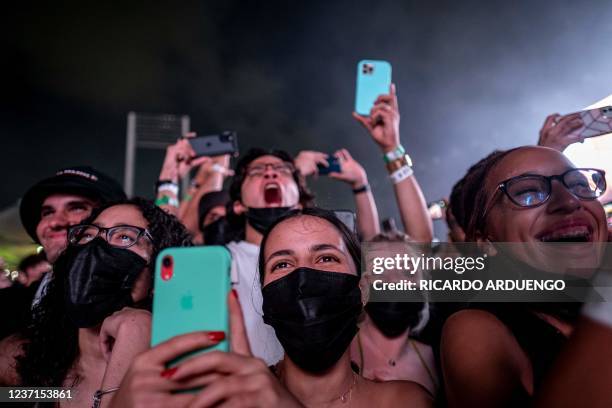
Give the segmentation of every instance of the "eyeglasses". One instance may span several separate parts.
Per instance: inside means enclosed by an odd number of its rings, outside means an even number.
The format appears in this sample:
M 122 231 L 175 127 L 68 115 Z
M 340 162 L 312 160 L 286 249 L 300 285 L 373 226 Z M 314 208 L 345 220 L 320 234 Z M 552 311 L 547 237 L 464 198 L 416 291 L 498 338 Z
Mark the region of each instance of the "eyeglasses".
M 500 190 L 504 192 L 507 196 L 515 205 L 526 208 L 531 208 L 539 206 L 545 203 L 550 198 L 552 189 L 552 180 L 558 180 L 564 185 L 566 189 L 576 197 L 583 200 L 593 200 L 603 195 L 606 189 L 605 171 L 596 169 L 581 168 L 579 169 L 571 169 L 559 175 L 546 176 L 540 175 L 522 175 L 511 178 L 500 183 L 482 215 L 484 217 L 492 205 L 496 194 Z
M 148 230 L 136 226 L 122 225 L 109 228 L 100 227 L 96 225 L 81 224 L 70 227 L 68 231 L 68 242 L 72 245 L 78 246 L 87 244 L 99 236 L 101 232 L 105 233 L 104 239 L 112 246 L 120 248 L 127 248 L 131 247 L 137 243 L 142 236 L 146 237 L 151 242 L 154 240 Z
M 272 170 L 283 175 L 292 175 L 296 168 L 290 163 L 286 162 L 281 163 L 265 163 L 254 165 L 249 167 L 245 170 L 245 174 L 249 177 L 258 177 L 263 176 L 269 165 L 272 169 Z

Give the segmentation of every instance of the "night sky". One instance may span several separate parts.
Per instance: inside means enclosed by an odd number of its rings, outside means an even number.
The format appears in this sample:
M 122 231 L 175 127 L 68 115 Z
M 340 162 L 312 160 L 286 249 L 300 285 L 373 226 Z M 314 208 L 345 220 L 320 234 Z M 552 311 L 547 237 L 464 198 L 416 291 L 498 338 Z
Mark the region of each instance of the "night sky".
M 367 169 L 382 217 L 397 214 L 381 156 L 367 134 L 352 118 L 356 61 L 365 58 L 391 61 L 400 103 L 402 141 L 414 160 L 416 174 L 429 201 L 448 195 L 452 185 L 472 163 L 494 149 L 533 143 L 547 114 L 574 112 L 612 93 L 612 3 L 597 1 L 543 1 L 539 2 L 483 1 L 353 1 L 339 2 L 257 1 L 95 2 L 23 2 L 3 7 L 1 24 L 3 77 L 0 116 L 0 165 L 4 178 L 0 185 L 0 209 L 14 204 L 30 184 L 64 166 L 88 163 L 123 181 L 126 116 L 128 111 L 191 115 L 192 130 L 205 134 L 227 129 L 237 130 L 242 151 L 253 146 L 282 148 L 294 153 L 304 148 L 330 152 L 346 146 Z M 137 193 L 150 196 L 164 156 L 159 151 L 138 151 Z M 310 183 L 324 207 L 353 208 L 350 189 L 322 177 Z

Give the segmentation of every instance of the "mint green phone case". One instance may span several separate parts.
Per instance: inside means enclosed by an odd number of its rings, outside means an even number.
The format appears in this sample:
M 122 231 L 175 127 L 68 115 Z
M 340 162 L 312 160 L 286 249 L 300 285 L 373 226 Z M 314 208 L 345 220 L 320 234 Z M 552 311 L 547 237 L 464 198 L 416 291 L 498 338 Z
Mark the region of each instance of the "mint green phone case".
M 380 60 L 361 60 L 357 65 L 356 97 L 355 100 L 355 112 L 364 116 L 368 116 L 375 102 L 379 95 L 389 93 L 391 82 L 391 66 L 389 62 Z
M 154 346 L 175 336 L 196 331 L 225 331 L 226 339 L 215 346 L 183 356 L 167 365 L 172 365 L 194 354 L 215 350 L 229 351 L 229 318 L 227 298 L 230 287 L 230 276 L 231 258 L 227 249 L 222 246 L 202 246 L 198 247 L 168 248 L 162 251 L 157 258 L 154 285 L 152 329 L 151 345 Z M 168 279 L 168 268 L 161 265 L 166 257 L 172 257 L 172 275 Z

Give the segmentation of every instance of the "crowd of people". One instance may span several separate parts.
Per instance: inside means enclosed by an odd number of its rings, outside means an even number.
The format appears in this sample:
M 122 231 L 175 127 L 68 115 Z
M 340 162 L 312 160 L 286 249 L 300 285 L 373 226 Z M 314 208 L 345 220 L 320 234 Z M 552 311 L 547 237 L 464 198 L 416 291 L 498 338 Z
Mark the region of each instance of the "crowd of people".
M 232 167 L 230 156 L 196 157 L 186 134 L 166 150 L 153 200 L 126 197 L 119 183 L 92 167 L 67 167 L 31 186 L 21 198 L 20 214 L 24 229 L 44 251 L 23 259 L 17 275 L 0 275 L 0 303 L 7 316 L 0 324 L 0 386 L 67 387 L 74 391 L 72 399 L 32 406 L 125 407 L 398 407 L 547 407 L 612 407 L 612 308 L 610 302 L 437 304 L 433 302 L 369 302 L 362 252 L 362 242 L 430 244 L 434 240 L 432 218 L 412 166 L 412 160 L 400 140 L 398 102 L 394 84 L 386 95 L 379 95 L 369 116 L 354 114 L 381 152 L 404 228 L 387 221 L 382 229 L 366 170 L 345 148 L 334 153 L 341 170 L 328 174 L 354 196 L 355 228 L 351 229 L 330 210 L 318 207 L 307 180 L 329 165 L 327 153 L 301 150 L 295 157 L 285 151 L 257 148 L 247 151 Z M 496 151 L 474 164 L 450 191 L 445 210 L 449 242 L 609 242 L 611 230 L 602 202 L 607 188 L 603 170 L 577 168 L 561 153 L 568 145 L 582 141 L 571 132 L 582 125 L 579 115 L 550 115 L 545 121 L 537 145 Z M 196 332 L 178 336 L 151 348 L 151 330 L 155 258 L 164 248 L 223 244 L 231 255 L 231 291 L 228 296 L 229 332 Z M 527 270 L 547 270 L 549 260 L 542 254 L 516 254 L 516 265 Z M 192 351 L 212 347 L 229 337 L 230 352 L 204 352 L 170 368 L 167 363 Z M 182 178 L 195 174 L 188 191 L 179 191 Z M 601 287 L 612 287 L 612 276 L 596 275 Z

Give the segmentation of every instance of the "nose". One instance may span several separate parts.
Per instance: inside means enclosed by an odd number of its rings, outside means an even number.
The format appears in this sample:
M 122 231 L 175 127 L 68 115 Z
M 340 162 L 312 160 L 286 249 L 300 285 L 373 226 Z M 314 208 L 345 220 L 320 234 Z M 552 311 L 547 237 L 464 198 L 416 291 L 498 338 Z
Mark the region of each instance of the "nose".
M 51 219 L 49 221 L 49 226 L 53 229 L 57 230 L 60 229 L 64 229 L 68 227 L 69 225 L 69 219 L 66 214 L 62 211 L 56 211 L 51 215 Z
M 558 180 L 553 180 L 551 188 L 552 189 L 550 198 L 547 204 L 547 211 L 551 213 L 559 212 L 570 213 L 582 207 L 581 200 L 571 192 Z
M 274 179 L 279 177 L 278 173 L 271 165 L 267 165 L 264 174 L 264 178 L 267 179 Z

